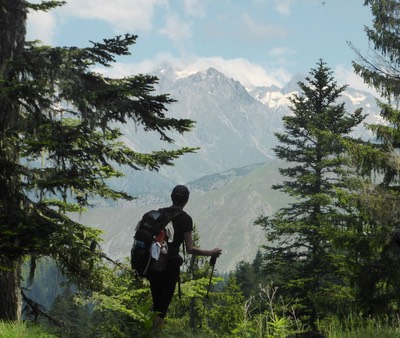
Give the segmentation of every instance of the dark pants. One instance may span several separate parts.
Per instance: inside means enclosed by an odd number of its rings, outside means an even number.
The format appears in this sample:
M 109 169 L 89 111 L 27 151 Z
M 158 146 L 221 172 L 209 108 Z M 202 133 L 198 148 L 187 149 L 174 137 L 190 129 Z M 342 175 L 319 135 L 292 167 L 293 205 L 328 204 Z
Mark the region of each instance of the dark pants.
M 164 271 L 158 272 L 152 271 L 149 276 L 150 286 L 152 295 L 153 303 L 153 310 L 159 313 L 160 318 L 165 318 L 170 302 L 171 304 L 172 299 L 179 276 L 179 267 L 171 266 Z

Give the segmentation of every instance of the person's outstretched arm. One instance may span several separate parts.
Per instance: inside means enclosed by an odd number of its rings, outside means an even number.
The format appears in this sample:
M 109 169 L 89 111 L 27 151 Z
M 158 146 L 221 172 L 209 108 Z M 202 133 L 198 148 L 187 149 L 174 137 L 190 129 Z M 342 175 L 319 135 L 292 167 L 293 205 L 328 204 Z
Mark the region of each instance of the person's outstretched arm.
M 213 256 L 218 257 L 222 254 L 222 249 L 216 248 L 215 248 L 211 250 L 205 250 L 194 246 L 193 241 L 192 233 L 193 232 L 189 231 L 184 233 L 184 237 L 186 249 L 186 252 L 190 254 L 202 256 Z

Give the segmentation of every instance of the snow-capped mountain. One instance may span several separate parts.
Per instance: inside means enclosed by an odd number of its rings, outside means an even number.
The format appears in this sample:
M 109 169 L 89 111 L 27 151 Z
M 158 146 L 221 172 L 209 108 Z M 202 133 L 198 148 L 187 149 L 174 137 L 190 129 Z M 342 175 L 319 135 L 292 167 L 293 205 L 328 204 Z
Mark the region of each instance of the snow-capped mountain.
M 284 196 L 269 188 L 280 179 L 278 172 L 279 163 L 274 158 L 273 148 L 276 144 L 274 133 L 282 130 L 282 116 L 290 114 L 289 97 L 299 92 L 298 83 L 305 78 L 297 74 L 283 89 L 275 86 L 246 88 L 237 81 L 212 68 L 193 74 L 178 73 L 170 65 L 163 65 L 154 73 L 159 79 L 157 93 L 169 93 L 177 102 L 169 106 L 168 115 L 177 118 L 187 118 L 197 121 L 194 130 L 183 135 L 173 135 L 177 146 L 202 147 L 197 153 L 186 155 L 176 161 L 174 167 L 164 168 L 158 173 L 128 171 L 126 178 L 117 180 L 112 183 L 138 197 L 135 203 L 94 209 L 83 215 L 80 221 L 104 229 L 104 247 L 114 258 L 128 257 L 134 225 L 143 212 L 150 208 L 169 204 L 169 194 L 174 184 L 187 183 L 192 192 L 188 208 L 198 226 L 202 246 L 207 247 L 217 245 L 225 249 L 220 261 L 220 270 L 231 270 L 239 260 L 251 260 L 263 239 L 263 230 L 252 225 L 259 215 L 269 215 L 287 203 Z M 372 94 L 348 88 L 341 98 L 350 113 L 361 106 L 368 116 L 365 122 L 375 122 L 379 111 Z M 122 129 L 126 143 L 139 151 L 157 150 L 166 145 L 161 144 L 158 136 L 145 133 L 137 125 L 123 125 Z M 354 136 L 366 138 L 369 134 L 362 125 L 354 130 Z
M 178 102 L 169 105 L 168 115 L 178 118 L 188 118 L 196 121 L 194 130 L 183 135 L 173 135 L 177 146 L 200 147 L 196 154 L 189 154 L 177 160 L 173 168 L 163 168 L 158 174 L 131 171 L 122 183 L 127 191 L 134 194 L 139 194 L 160 189 L 164 190 L 176 182 L 183 183 L 208 175 L 251 164 L 265 162 L 274 158 L 273 148 L 276 144 L 275 132 L 282 131 L 282 117 L 291 113 L 289 109 L 289 97 L 299 92 L 298 81 L 304 81 L 304 76 L 296 74 L 287 85 L 281 88 L 275 86 L 246 88 L 237 81 L 212 68 L 193 74 L 183 76 L 184 72 L 176 72 L 169 64 L 165 64 L 154 73 L 159 79 L 157 93 L 167 93 Z M 123 125 L 122 129 L 125 135 L 125 140 L 130 146 L 139 151 L 149 151 L 169 146 L 161 143 L 157 135 L 145 133 L 137 125 Z M 348 88 L 340 100 L 344 101 L 349 112 L 361 107 L 368 116 L 366 122 L 376 121 L 378 110 L 374 98 L 371 94 Z M 354 136 L 365 138 L 369 136 L 363 125 L 354 130 Z M 156 184 L 150 184 L 150 189 L 145 190 L 147 185 L 141 185 L 139 181 L 156 181 Z M 122 184 L 120 179 L 117 184 Z

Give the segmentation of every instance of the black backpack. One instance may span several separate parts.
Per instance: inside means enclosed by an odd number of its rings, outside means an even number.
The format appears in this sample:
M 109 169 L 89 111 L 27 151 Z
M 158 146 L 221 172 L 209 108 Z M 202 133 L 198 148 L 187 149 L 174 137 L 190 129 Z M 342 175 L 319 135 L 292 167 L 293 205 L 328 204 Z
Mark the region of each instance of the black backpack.
M 144 214 L 136 229 L 133 245 L 131 251 L 131 265 L 140 277 L 147 277 L 150 271 L 163 271 L 167 268 L 169 260 L 168 249 L 168 241 L 173 239 L 168 239 L 165 228 L 174 218 L 183 213 L 183 211 L 178 211 L 174 213 L 165 209 L 150 210 Z M 158 251 L 158 259 L 152 258 L 152 249 Z M 157 256 L 156 252 L 153 256 Z

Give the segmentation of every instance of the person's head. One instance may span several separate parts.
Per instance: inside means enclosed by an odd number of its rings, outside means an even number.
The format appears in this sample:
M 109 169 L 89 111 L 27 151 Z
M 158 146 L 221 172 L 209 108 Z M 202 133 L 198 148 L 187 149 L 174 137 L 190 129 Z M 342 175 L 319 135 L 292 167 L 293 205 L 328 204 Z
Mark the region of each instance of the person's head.
M 189 191 L 187 187 L 183 185 L 176 185 L 172 191 L 171 195 L 171 199 L 174 205 L 183 207 L 184 206 L 185 206 L 188 201 L 189 197 Z

